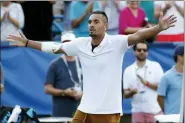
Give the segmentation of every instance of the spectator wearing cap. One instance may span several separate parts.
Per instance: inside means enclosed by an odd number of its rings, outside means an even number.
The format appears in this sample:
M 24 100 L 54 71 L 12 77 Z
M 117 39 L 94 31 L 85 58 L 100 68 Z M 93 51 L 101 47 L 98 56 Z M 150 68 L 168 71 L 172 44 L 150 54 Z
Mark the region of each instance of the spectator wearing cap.
M 181 93 L 183 77 L 183 73 L 184 57 L 184 46 L 177 46 L 175 50 L 174 57 L 174 59 L 176 63 L 170 70 L 168 70 L 162 78 L 160 83 L 158 87 L 158 101 L 160 106 L 164 113 L 165 114 L 179 114 L 180 112 L 180 111 Z
M 82 95 L 81 83 L 82 81 L 80 65 L 78 59 L 76 58 L 77 57 L 64 55 L 52 61 L 47 72 L 47 74 L 45 86 L 45 93 L 51 95 L 52 95 L 53 107 L 52 116 L 57 117 L 72 117 L 77 108 L 78 104 L 80 103 L 80 99 Z M 63 43 L 71 41 L 75 38 L 75 35 L 71 32 L 64 32 L 61 38 L 61 42 Z

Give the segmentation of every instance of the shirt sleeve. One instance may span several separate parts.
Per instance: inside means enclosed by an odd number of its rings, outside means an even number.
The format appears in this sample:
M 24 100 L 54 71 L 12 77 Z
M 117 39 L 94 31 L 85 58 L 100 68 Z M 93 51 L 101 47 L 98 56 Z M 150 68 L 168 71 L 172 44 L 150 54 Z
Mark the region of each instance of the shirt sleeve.
M 114 43 L 116 44 L 116 48 L 120 50 L 120 53 L 126 52 L 128 49 L 129 48 L 128 43 L 128 35 L 115 35 L 114 38 L 115 39 L 111 39 L 116 41 Z
M 160 83 L 162 76 L 163 78 L 164 73 L 162 68 L 160 64 L 156 62 L 156 67 L 155 67 L 157 71 L 156 72 L 156 78 L 155 82 Z
M 18 14 L 17 12 L 18 16 L 18 21 L 21 29 L 22 28 L 24 27 L 24 13 L 22 8 L 21 5 L 17 3 Z
M 162 96 L 166 96 L 166 94 L 168 87 L 168 81 L 166 77 L 164 76 L 163 76 L 159 84 L 157 92 L 158 92 L 158 95 Z
M 52 62 L 49 66 L 46 77 L 46 84 L 49 84 L 54 85 L 55 84 L 56 72 L 55 64 L 53 63 Z
M 128 73 L 128 69 L 126 68 L 123 74 L 123 89 L 127 89 L 131 88 L 129 82 L 130 84 L 128 77 L 129 76 Z
M 82 40 L 84 40 L 82 38 L 78 38 L 76 39 L 72 40 L 74 41 L 63 43 L 62 48 L 67 55 L 70 56 L 78 56 L 79 49 L 79 45 L 81 41 Z

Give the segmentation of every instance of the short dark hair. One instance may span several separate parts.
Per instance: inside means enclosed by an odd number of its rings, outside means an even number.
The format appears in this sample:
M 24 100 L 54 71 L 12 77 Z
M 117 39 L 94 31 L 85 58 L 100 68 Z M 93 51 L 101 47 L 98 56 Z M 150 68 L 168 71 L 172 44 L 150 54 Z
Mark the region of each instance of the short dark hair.
M 133 48 L 134 52 L 136 49 L 138 44 L 141 43 L 146 44 L 147 48 L 148 49 L 149 49 L 149 45 L 148 42 L 144 41 L 145 42 L 139 42 L 134 45 Z
M 105 16 L 106 22 L 104 23 L 108 23 L 108 18 L 105 12 L 103 11 L 94 11 L 90 14 L 92 15 L 93 14 L 101 14 L 104 18 Z

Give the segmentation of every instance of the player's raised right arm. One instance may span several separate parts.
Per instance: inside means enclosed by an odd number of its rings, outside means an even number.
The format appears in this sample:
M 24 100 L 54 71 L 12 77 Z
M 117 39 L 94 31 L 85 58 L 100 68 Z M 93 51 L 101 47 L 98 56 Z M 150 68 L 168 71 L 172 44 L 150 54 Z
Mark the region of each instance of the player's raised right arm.
M 42 42 L 30 40 L 28 40 L 21 32 L 20 35 L 9 35 L 8 37 L 8 41 L 12 42 L 11 46 L 12 45 L 15 46 L 24 47 L 28 47 L 39 50 L 44 52 L 57 54 L 61 53 L 66 54 L 64 51 L 63 49 L 62 51 L 61 45 L 62 47 L 62 43 L 52 42 Z

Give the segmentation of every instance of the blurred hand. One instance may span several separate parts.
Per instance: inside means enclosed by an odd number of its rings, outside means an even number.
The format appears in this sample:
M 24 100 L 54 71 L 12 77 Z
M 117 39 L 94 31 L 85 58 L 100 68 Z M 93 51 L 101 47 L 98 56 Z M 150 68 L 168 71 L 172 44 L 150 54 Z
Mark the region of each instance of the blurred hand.
M 142 84 L 143 82 L 144 86 L 146 84 L 146 80 L 144 80 L 141 76 L 137 74 L 137 76 L 140 80 Z
M 21 35 L 10 35 L 12 34 L 8 35 L 8 36 L 7 40 L 11 42 L 12 42 L 14 43 L 10 45 L 24 47 L 26 45 L 27 39 L 21 32 L 18 33 Z
M 80 93 L 79 91 L 75 97 L 76 101 L 77 100 L 81 99 L 83 93 L 80 91 Z
M 93 7 L 94 3 L 92 2 L 90 2 L 86 10 L 86 14 L 92 13 L 93 9 Z
M 78 92 L 75 90 L 70 88 L 65 90 L 64 89 L 64 94 L 70 97 L 75 98 L 77 96 Z
M 176 20 L 177 21 L 176 17 L 173 15 L 169 16 L 166 18 L 163 17 L 163 13 L 161 11 L 159 21 L 159 26 L 161 30 L 165 30 L 171 27 L 174 27 L 175 25 Z
M 137 89 L 132 89 L 130 90 L 133 95 L 137 93 L 138 92 Z
M 151 24 L 148 24 L 144 27 L 149 28 L 153 27 L 152 26 Z

